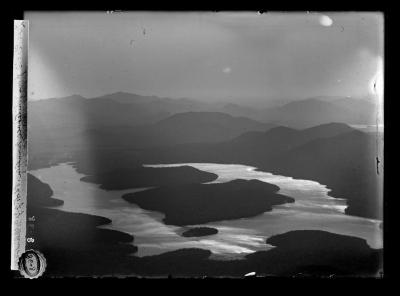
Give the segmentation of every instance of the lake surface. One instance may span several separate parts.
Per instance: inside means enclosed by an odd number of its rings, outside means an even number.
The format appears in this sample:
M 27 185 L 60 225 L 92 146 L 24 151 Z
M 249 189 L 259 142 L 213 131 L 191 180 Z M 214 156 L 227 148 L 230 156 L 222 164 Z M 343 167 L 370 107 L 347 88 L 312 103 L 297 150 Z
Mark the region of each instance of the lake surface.
M 53 197 L 64 200 L 64 205 L 56 208 L 64 211 L 84 213 L 106 217 L 112 220 L 112 224 L 100 227 L 118 230 L 134 235 L 134 245 L 138 246 L 137 256 L 153 255 L 183 248 L 201 248 L 210 250 L 216 259 L 226 259 L 237 258 L 253 252 L 273 248 L 264 242 L 270 236 L 293 230 L 323 230 L 335 233 L 354 236 L 366 239 L 369 245 L 374 248 L 382 248 L 382 230 L 379 226 L 382 221 L 345 215 L 346 200 L 329 197 L 329 188 L 314 181 L 294 179 L 290 177 L 275 175 L 267 172 L 257 171 L 254 167 L 232 164 L 194 163 L 159 165 L 145 165 L 149 167 L 174 167 L 188 165 L 204 171 L 215 173 L 220 177 L 211 183 L 222 182 L 227 182 L 234 179 L 255 179 L 277 185 L 281 188 L 279 193 L 295 198 L 295 203 L 274 206 L 272 211 L 264 213 L 255 217 L 207 223 L 200 225 L 217 228 L 219 233 L 215 235 L 197 238 L 180 236 L 180 233 L 190 228 L 166 225 L 162 223 L 163 213 L 144 210 L 123 200 L 121 196 L 126 193 L 141 191 L 148 188 L 109 191 L 100 189 L 99 185 L 79 181 L 85 175 L 77 173 L 72 164 L 65 163 L 53 167 L 36 170 L 29 172 L 44 182 L 49 184 L 54 192 Z

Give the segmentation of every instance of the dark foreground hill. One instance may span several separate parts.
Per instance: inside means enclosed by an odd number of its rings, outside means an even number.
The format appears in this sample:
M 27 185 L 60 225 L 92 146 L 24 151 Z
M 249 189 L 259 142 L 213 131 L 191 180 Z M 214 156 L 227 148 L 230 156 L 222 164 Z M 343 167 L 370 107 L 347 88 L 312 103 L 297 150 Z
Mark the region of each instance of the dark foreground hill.
M 276 193 L 280 187 L 257 180 L 241 180 L 237 179 L 226 183 L 204 184 L 194 184 L 178 186 L 166 186 L 135 193 L 123 194 L 123 198 L 129 202 L 137 204 L 143 209 L 162 212 L 165 214 L 164 223 L 182 226 L 200 224 L 215 221 L 244 218 L 254 216 L 272 210 L 272 206 L 294 201 L 295 199 Z
M 266 242 L 276 247 L 268 251 L 260 251 L 247 255 L 244 260 L 221 261 L 210 259 L 211 251 L 196 249 L 184 249 L 166 253 L 159 255 L 140 258 L 131 258 L 136 265 L 134 269 L 136 274 L 151 276 L 164 276 L 171 275 L 184 277 L 193 276 L 201 277 L 206 276 L 215 277 L 226 276 L 241 277 L 250 272 L 256 272 L 258 276 L 283 277 L 297 276 L 324 277 L 339 277 L 343 276 L 356 277 L 369 277 L 378 276 L 378 272 L 382 267 L 382 251 L 369 248 L 365 241 L 357 238 L 320 231 L 307 230 L 303 231 L 294 231 L 270 237 Z
M 92 275 L 112 275 L 156 277 L 219 277 L 224 276 L 241 277 L 250 272 L 256 272 L 258 276 L 283 277 L 299 276 L 306 277 L 377 277 L 382 267 L 382 250 L 375 250 L 368 247 L 362 239 L 330 233 L 309 230 L 311 231 L 290 232 L 278 235 L 279 241 L 273 250 L 256 252 L 247 256 L 241 260 L 222 261 L 209 258 L 212 254 L 209 250 L 199 249 L 182 249 L 153 256 L 139 257 L 128 255 L 123 244 L 115 246 L 113 251 L 105 252 L 99 257 L 82 253 L 66 251 L 62 252 L 54 245 L 50 250 L 58 257 L 52 257 L 55 264 L 44 276 L 60 275 L 65 276 Z M 274 236 L 267 240 L 271 245 L 274 240 Z M 96 254 L 97 249 L 95 248 L 91 251 Z
M 52 198 L 53 192 L 49 185 L 40 181 L 40 180 L 33 175 L 29 173 L 27 175 L 27 203 L 29 207 L 37 206 L 50 207 L 63 205 L 64 201 L 57 199 Z
M 352 275 L 359 274 L 360 276 L 369 274 L 371 275 L 377 272 L 381 258 L 382 260 L 382 253 L 374 250 L 369 247 L 364 239 L 315 230 L 299 230 L 273 236 L 267 239 L 267 243 L 276 247 L 272 250 L 258 252 L 248 255 L 247 258 L 255 267 L 255 271 L 259 273 L 270 271 L 275 274 L 295 275 L 299 274 L 317 276 L 342 275 Z
M 110 224 L 111 220 L 103 217 L 77 213 L 70 213 L 45 207 L 61 205 L 63 201 L 51 197 L 53 193 L 49 185 L 29 174 L 27 197 L 28 201 L 27 205 L 28 217 L 35 216 L 34 228 L 27 227 L 27 235 L 35 238 L 33 243 L 28 242 L 26 248 L 39 250 L 45 256 L 47 263 L 46 274 L 53 274 L 66 272 L 68 275 L 72 271 L 85 270 L 88 275 L 97 274 L 112 273 L 113 267 L 116 262 L 137 251 L 137 247 L 132 244 L 133 240 L 133 236 L 122 232 L 108 229 L 100 229 L 98 226 Z M 102 262 L 102 264 L 97 264 L 97 262 Z

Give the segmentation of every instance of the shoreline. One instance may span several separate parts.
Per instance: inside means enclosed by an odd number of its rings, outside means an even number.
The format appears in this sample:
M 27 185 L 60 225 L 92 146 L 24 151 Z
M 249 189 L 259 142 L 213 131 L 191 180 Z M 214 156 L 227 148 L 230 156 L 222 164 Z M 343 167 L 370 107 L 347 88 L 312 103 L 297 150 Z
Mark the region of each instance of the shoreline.
M 93 215 L 64 212 L 54 209 L 43 209 L 43 211 L 52 213 L 62 212 L 61 216 L 56 214 L 54 219 L 58 220 L 64 228 L 59 236 L 60 229 L 56 227 L 56 236 L 49 237 L 49 231 L 39 226 L 39 231 L 44 231 L 44 238 L 49 239 L 45 248 L 38 248 L 44 251 L 49 263 L 48 276 L 53 276 L 69 274 L 109 276 L 118 273 L 142 277 L 166 277 L 171 273 L 174 277 L 211 276 L 223 276 L 242 277 L 245 273 L 257 270 L 259 274 L 266 273 L 287 276 L 296 271 L 298 267 L 289 260 L 285 262 L 287 270 L 275 266 L 273 262 L 286 258 L 286 248 L 294 244 L 290 238 L 291 231 L 269 237 L 264 243 L 275 237 L 285 237 L 289 236 L 289 240 L 281 246 L 277 246 L 267 251 L 257 251 L 245 256 L 244 259 L 221 260 L 213 259 L 211 251 L 203 249 L 190 249 L 186 248 L 165 252 L 159 255 L 139 257 L 135 255 L 135 246 L 128 242 L 128 236 L 133 239 L 135 237 L 120 231 L 102 229 L 100 225 L 107 225 L 111 220 L 107 218 Z M 350 236 L 339 235 L 323 231 L 316 231 L 324 233 L 338 243 L 342 240 L 354 242 L 354 246 L 349 249 L 349 256 L 354 257 L 357 248 L 362 247 L 366 255 L 361 254 L 359 259 L 338 269 L 335 262 L 341 253 L 330 254 L 336 260 L 327 262 L 333 267 L 327 267 L 327 271 L 342 274 L 351 274 L 360 268 L 371 276 L 371 271 L 377 263 L 376 259 L 367 259 L 374 254 L 379 254 L 383 249 L 375 250 L 368 247 L 365 240 Z M 103 234 L 88 237 L 84 230 L 85 235 L 78 235 L 70 223 L 64 224 L 67 216 L 72 217 L 84 217 L 90 221 L 101 219 L 102 223 L 97 222 L 88 227 L 86 223 L 75 223 L 80 229 L 86 224 L 86 231 Z M 302 251 L 297 250 L 294 258 L 303 258 Z M 316 232 L 312 230 L 305 230 L 304 233 L 308 235 Z M 70 242 L 72 238 L 78 239 L 75 243 Z M 220 272 L 215 273 L 215 268 L 219 268 Z M 72 218 L 71 222 L 76 222 L 76 218 Z M 65 244 L 66 242 L 71 244 L 68 248 Z M 63 267 L 58 269 L 60 262 Z M 95 249 L 96 256 L 92 257 Z M 96 270 L 91 268 L 96 265 Z M 266 263 L 260 266 L 260 262 Z M 319 243 L 324 243 L 324 239 Z M 68 262 L 67 267 L 64 262 Z M 328 248 L 327 253 L 331 252 Z
M 265 219 L 261 217 L 263 217 L 265 212 L 264 212 L 258 215 L 251 215 L 251 217 L 231 220 L 223 220 L 217 223 L 216 225 L 221 225 L 218 227 L 227 228 L 225 227 L 230 227 L 229 225 L 231 224 L 235 227 L 240 227 L 240 225 L 234 222 L 235 221 L 245 221 L 242 223 L 246 223 L 245 225 L 247 224 L 248 229 L 254 229 L 250 227 L 252 225 L 247 223 L 252 223 L 253 222 L 246 222 L 252 220 L 255 218 L 261 222 L 259 223 L 266 223 L 261 221 L 264 221 Z M 371 246 L 375 248 L 381 248 L 381 244 L 376 241 L 381 239 L 376 236 L 376 235 L 372 234 L 372 236 L 361 236 L 367 239 L 371 242 Z M 156 219 L 158 224 L 160 222 L 160 226 L 166 224 L 162 223 L 162 218 L 166 215 L 161 211 L 157 211 L 155 212 L 154 212 L 156 216 L 155 217 L 151 216 L 151 219 Z M 360 237 L 360 236 L 356 234 L 352 234 L 351 232 L 345 231 L 338 229 L 338 231 L 335 231 L 335 227 L 330 229 L 334 231 L 334 232 L 339 233 L 345 234 L 352 235 L 355 237 Z M 278 205 L 277 212 L 272 211 L 267 213 L 272 213 L 272 215 L 276 217 L 280 215 L 279 213 L 283 210 L 285 210 L 284 206 L 282 210 Z M 367 223 L 372 223 L 370 227 L 370 228 L 372 232 L 372 224 L 376 224 L 376 220 L 372 219 L 366 219 L 362 217 L 360 219 L 367 221 L 371 221 Z M 73 162 L 67 162 L 63 164 L 65 164 L 70 167 L 76 172 L 76 168 L 73 166 Z M 353 219 L 358 219 L 359 217 L 354 216 L 350 215 L 343 215 L 345 216 Z M 149 252 L 151 255 L 154 251 L 155 254 L 159 254 L 159 253 L 156 249 L 156 248 Z M 185 244 L 177 243 L 177 248 L 181 247 L 185 247 Z M 105 193 L 104 198 L 106 198 L 106 199 L 101 198 L 100 200 L 104 200 L 106 201 L 108 200 L 107 195 L 109 193 Z M 261 171 L 254 166 L 250 167 L 250 165 L 248 169 L 250 169 L 250 168 L 254 170 Z M 120 230 L 119 225 L 117 228 L 110 227 L 106 227 L 104 228 Z M 249 248 L 255 251 L 260 248 L 254 245 L 254 247 Z M 97 184 L 93 184 L 89 186 L 97 188 L 100 186 Z M 146 240 L 141 240 L 143 244 L 144 243 L 147 244 L 147 239 L 145 235 L 144 239 Z M 212 227 L 216 227 L 212 225 L 216 223 L 211 222 L 206 224 L 212 224 L 210 225 L 209 226 Z M 306 224 L 303 228 L 296 228 L 299 229 L 308 229 L 310 228 L 308 228 Z M 125 233 L 127 229 L 124 225 L 121 231 L 125 231 Z M 231 237 L 234 233 L 235 232 L 231 232 L 227 234 Z M 214 172 L 218 174 L 219 176 L 220 172 L 211 170 L 210 172 Z M 114 194 L 114 198 L 120 199 L 121 198 Z M 229 164 L 231 165 L 244 166 L 246 165 Z M 134 234 L 135 230 L 127 232 Z M 280 186 L 277 187 L 281 188 L 279 182 L 275 184 Z M 73 212 L 80 212 L 82 211 L 76 210 L 72 211 Z M 91 212 L 85 211 L 83 212 L 90 214 L 91 214 Z M 85 174 L 78 173 L 78 175 L 82 176 Z M 174 230 L 170 229 L 177 234 L 178 234 L 178 232 Z M 165 242 L 169 241 L 167 237 L 166 237 L 167 240 L 162 240 Z M 311 228 L 310 229 L 316 229 L 311 225 L 310 224 Z M 198 169 L 202 170 L 203 168 L 202 167 L 198 167 Z M 291 196 L 291 194 L 284 193 L 287 194 L 285 195 Z M 266 227 L 261 227 L 261 231 L 263 231 L 262 229 Z M 249 246 L 252 246 L 252 243 L 249 243 Z M 331 204 L 331 202 L 327 201 L 328 204 Z M 269 174 L 272 174 L 267 172 L 266 174 L 271 175 Z M 378 243 L 376 243 L 371 240 L 374 240 Z M 131 190 L 128 190 L 124 192 L 128 192 Z M 362 222 L 355 222 L 358 223 L 364 223 Z M 278 177 L 283 175 L 277 175 Z M 289 177 L 287 178 L 291 179 L 293 178 Z M 268 178 L 266 182 L 270 182 L 268 180 Z M 350 224 L 352 220 L 349 220 Z M 230 222 L 233 220 L 233 224 Z M 268 233 L 269 233 L 268 229 L 266 229 Z M 251 235 L 251 232 L 247 232 Z M 259 235 L 263 235 L 260 232 Z M 334 198 L 329 197 L 333 200 Z M 297 229 L 295 228 L 289 228 L 292 229 Z M 271 235 L 275 234 L 276 233 L 272 233 Z M 204 226 L 208 226 L 208 225 L 202 225 Z M 174 164 L 177 165 L 181 165 L 179 164 Z M 300 209 L 299 208 L 297 207 L 299 211 Z M 111 218 L 114 220 L 114 218 L 110 217 Z M 226 181 L 222 181 L 220 182 L 224 182 Z M 144 210 L 144 212 L 148 212 L 146 211 Z M 234 243 L 233 241 L 230 243 Z M 326 187 L 325 185 L 322 186 Z M 276 213 L 276 214 L 275 216 L 274 213 Z M 136 212 L 137 211 L 133 212 L 136 213 Z M 98 213 L 101 214 L 101 212 Z M 318 214 L 318 212 L 315 213 Z M 100 190 L 103 191 L 105 190 Z M 368 225 L 370 224 L 365 224 Z M 365 226 L 368 227 L 370 226 Z M 369 229 L 364 229 L 367 230 Z M 259 229 L 258 232 L 260 231 Z
M 220 161 L 222 162 L 214 161 L 210 163 L 225 165 L 240 165 L 247 166 L 258 172 L 269 172 L 275 175 L 280 176 L 290 177 L 294 179 L 303 180 L 308 180 L 316 182 L 326 187 L 332 195 L 330 195 L 333 199 L 346 200 L 346 207 L 345 214 L 349 216 L 356 217 L 364 218 L 382 222 L 384 220 L 380 218 L 370 217 L 365 215 L 359 214 L 355 214 L 349 213 L 349 203 L 348 205 L 349 198 L 344 198 L 337 196 L 342 190 L 328 184 L 321 184 L 319 178 L 313 177 L 305 178 L 300 175 L 302 174 L 296 174 L 288 176 L 282 175 L 280 171 L 273 168 L 263 168 L 262 165 L 257 166 L 254 164 L 247 164 L 243 162 L 239 161 L 236 163 L 228 162 Z M 63 160 L 59 160 L 54 163 L 48 164 L 37 165 L 32 169 L 27 172 L 38 170 L 42 169 L 54 167 L 63 164 L 68 164 L 72 166 L 78 173 L 85 175 L 83 178 L 92 176 L 90 174 L 86 173 L 79 168 L 78 160 L 72 160 L 67 161 Z M 160 162 L 156 165 L 184 164 L 189 162 Z M 145 167 L 152 164 L 143 163 L 140 167 Z M 89 181 L 85 181 L 94 184 L 98 184 Z M 203 162 L 192 162 L 195 163 L 205 163 Z M 129 150 L 128 148 L 123 150 Z

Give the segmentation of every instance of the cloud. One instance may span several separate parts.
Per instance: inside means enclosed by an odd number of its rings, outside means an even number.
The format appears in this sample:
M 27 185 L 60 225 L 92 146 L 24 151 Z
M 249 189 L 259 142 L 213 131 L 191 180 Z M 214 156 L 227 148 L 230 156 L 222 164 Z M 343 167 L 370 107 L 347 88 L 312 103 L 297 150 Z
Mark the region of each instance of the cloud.
M 230 67 L 226 67 L 222 70 L 223 72 L 224 73 L 229 74 L 231 72 L 231 68 Z

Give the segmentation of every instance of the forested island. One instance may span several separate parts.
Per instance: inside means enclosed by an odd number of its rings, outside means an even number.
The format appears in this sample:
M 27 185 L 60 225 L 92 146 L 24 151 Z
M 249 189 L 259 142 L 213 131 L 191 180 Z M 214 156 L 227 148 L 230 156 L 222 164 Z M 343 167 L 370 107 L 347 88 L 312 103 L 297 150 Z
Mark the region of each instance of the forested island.
M 276 193 L 280 187 L 257 180 L 244 180 L 238 179 L 225 183 L 203 184 L 193 184 L 177 186 L 165 186 L 134 193 L 123 194 L 123 198 L 129 202 L 137 204 L 143 209 L 161 212 L 165 214 L 164 223 L 182 226 L 199 224 L 216 221 L 244 218 L 258 215 L 267 211 L 271 211 L 273 206 L 290 202 L 294 202 L 293 198 Z
M 185 231 L 182 234 L 183 237 L 199 237 L 213 235 L 218 233 L 218 230 L 214 228 L 208 227 L 196 227 Z
M 204 183 L 214 181 L 218 177 L 216 174 L 205 172 L 189 166 L 181 166 L 183 167 L 163 168 L 155 168 L 147 167 L 129 168 L 112 170 L 111 172 L 96 175 L 84 176 L 81 180 L 85 182 L 90 182 L 100 184 L 100 188 L 108 190 L 120 190 L 132 188 L 151 187 L 156 186 L 177 185 L 181 184 Z

